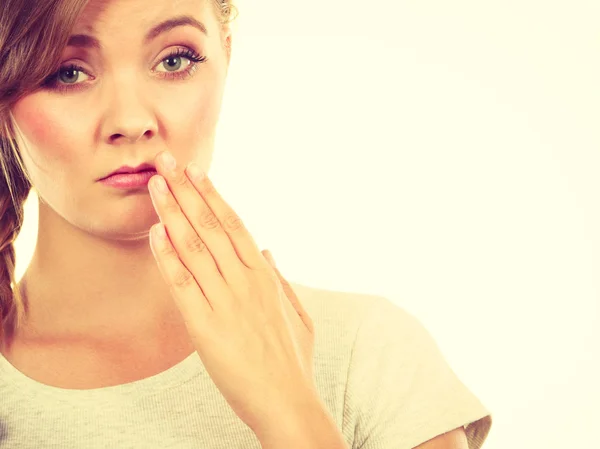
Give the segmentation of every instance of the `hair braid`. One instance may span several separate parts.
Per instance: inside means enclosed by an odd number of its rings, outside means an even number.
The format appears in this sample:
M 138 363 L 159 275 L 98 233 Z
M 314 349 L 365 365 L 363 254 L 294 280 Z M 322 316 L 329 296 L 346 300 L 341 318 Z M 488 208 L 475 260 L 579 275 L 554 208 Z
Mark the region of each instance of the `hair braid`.
M 15 157 L 17 153 L 14 141 L 9 141 L 0 138 L 0 345 L 4 345 L 21 325 L 27 311 L 27 304 L 18 287 L 15 273 L 16 263 L 16 255 L 14 243 L 22 227 L 24 218 L 24 204 L 32 187 L 27 176 L 22 170 L 22 161 Z

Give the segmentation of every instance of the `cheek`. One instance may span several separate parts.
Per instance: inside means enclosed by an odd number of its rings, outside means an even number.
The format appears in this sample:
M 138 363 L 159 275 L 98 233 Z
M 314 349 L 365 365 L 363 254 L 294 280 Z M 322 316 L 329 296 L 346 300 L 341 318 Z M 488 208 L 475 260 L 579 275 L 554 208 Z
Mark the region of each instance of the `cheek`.
M 214 125 L 218 119 L 220 105 L 217 97 L 211 92 L 205 92 L 197 96 L 195 100 L 188 100 L 183 105 L 179 103 L 179 117 L 177 121 L 187 132 L 194 134 L 200 133 L 206 135 Z
M 206 158 L 210 156 L 220 112 L 221 104 L 221 96 L 215 93 L 214 84 L 210 84 L 212 88 L 199 89 L 192 95 L 181 96 L 179 102 L 172 102 L 168 109 L 162 108 L 162 118 L 166 128 L 171 130 L 171 137 L 166 140 L 173 146 L 172 150 L 182 158 L 187 160 L 196 159 L 207 167 Z
M 22 100 L 15 105 L 13 112 L 16 121 L 24 136 L 26 145 L 31 155 L 36 161 L 47 158 L 53 159 L 65 157 L 68 147 L 68 142 L 73 140 L 73 123 L 69 121 L 68 117 L 51 107 L 45 107 L 42 101 L 36 99 L 34 94 Z

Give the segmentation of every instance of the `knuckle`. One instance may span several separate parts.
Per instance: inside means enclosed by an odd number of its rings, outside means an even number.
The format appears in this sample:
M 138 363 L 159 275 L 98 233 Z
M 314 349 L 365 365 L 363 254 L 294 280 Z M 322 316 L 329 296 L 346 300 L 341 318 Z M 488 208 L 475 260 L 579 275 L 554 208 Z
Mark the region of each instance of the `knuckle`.
M 192 275 L 186 270 L 178 270 L 174 275 L 172 279 L 172 284 L 174 288 L 180 289 L 188 287 L 192 285 L 195 281 Z
M 192 253 L 204 253 L 207 247 L 200 237 L 195 233 L 193 236 L 185 240 L 185 246 L 186 250 Z
M 214 229 L 219 227 L 220 225 L 219 221 L 215 214 L 208 207 L 200 213 L 199 218 L 199 223 L 203 228 L 210 229 Z
M 171 244 L 167 245 L 162 245 L 160 251 L 163 255 L 167 257 L 167 258 L 178 257 L 177 253 Z
M 204 179 L 200 184 L 201 187 L 200 190 L 204 198 L 209 197 L 216 193 L 216 189 L 212 183 L 208 182 L 207 178 L 204 178 Z
M 266 280 L 267 284 L 270 289 L 278 290 L 279 286 L 278 277 L 273 273 L 266 273 Z
M 233 213 L 226 215 L 226 216 L 223 222 L 223 226 L 227 232 L 235 232 L 244 228 L 244 225 L 240 217 Z

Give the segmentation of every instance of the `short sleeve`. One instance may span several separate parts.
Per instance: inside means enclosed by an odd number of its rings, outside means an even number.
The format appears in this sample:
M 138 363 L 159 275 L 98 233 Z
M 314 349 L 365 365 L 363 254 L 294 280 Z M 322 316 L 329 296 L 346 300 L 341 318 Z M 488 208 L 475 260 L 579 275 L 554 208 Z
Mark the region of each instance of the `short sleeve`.
M 464 385 L 450 367 L 433 338 L 417 318 L 383 297 L 379 297 L 361 324 L 357 333 L 351 356 L 345 400 L 345 418 L 355 422 L 353 449 L 411 449 L 437 436 L 464 425 L 470 449 L 480 449 L 489 432 L 492 423 L 491 414 L 475 395 Z

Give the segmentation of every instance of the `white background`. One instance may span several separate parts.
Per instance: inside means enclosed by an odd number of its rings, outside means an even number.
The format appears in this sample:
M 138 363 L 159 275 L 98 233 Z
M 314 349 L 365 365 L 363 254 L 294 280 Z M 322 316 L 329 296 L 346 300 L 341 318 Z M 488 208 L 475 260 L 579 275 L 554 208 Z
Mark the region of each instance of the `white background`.
M 382 295 L 416 315 L 431 332 L 457 374 L 493 413 L 493 427 L 483 449 L 597 447 L 600 394 L 599 380 L 600 227 L 599 198 L 600 1 L 535 1 L 531 0 L 473 1 L 237 0 L 240 14 L 234 27 L 233 54 L 210 177 L 248 226 L 262 249 L 270 248 L 283 274 L 291 281 L 317 287 Z M 31 195 L 26 206 L 26 223 L 17 243 L 17 277 L 22 276 L 36 241 L 37 198 Z

